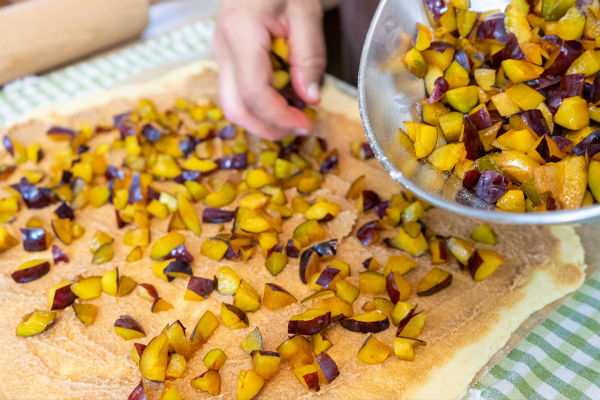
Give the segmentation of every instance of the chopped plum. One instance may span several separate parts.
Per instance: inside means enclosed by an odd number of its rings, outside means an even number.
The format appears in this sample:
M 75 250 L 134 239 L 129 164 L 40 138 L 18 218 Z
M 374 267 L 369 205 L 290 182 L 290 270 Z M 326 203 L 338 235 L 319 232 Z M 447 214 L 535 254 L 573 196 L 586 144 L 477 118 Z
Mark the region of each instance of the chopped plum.
M 15 153 L 14 146 L 14 145 L 9 135 L 4 135 L 2 141 L 4 147 L 7 152 L 12 156 L 14 156 L 14 151 Z
M 55 245 L 52 245 L 52 251 L 53 261 L 55 265 L 61 262 L 69 263 L 69 259 L 65 252 L 59 247 Z
M 39 228 L 21 228 L 20 231 L 21 231 L 24 250 L 28 252 L 34 252 L 43 251 L 48 248 L 48 243 L 45 229 Z
M 433 17 L 434 21 L 438 21 L 443 14 L 448 10 L 448 8 L 445 1 L 443 0 L 425 0 L 425 4 L 427 8 L 431 13 Z
M 328 154 L 323 161 L 320 166 L 319 172 L 322 174 L 333 172 L 337 171 L 339 162 L 339 158 L 338 155 L 337 150 L 334 150 Z
M 236 136 L 237 132 L 235 126 L 232 124 L 228 124 L 220 129 L 216 132 L 216 136 L 222 140 L 230 139 Z
M 224 156 L 216 160 L 217 164 L 219 165 L 219 169 L 224 170 L 228 170 L 232 169 L 237 170 L 242 170 L 246 168 L 248 164 L 247 153 L 238 153 L 228 156 Z
M 140 175 L 137 171 L 132 177 L 128 192 L 128 204 L 134 204 L 140 202 L 144 200 L 141 184 Z
M 361 226 L 357 231 L 357 237 L 363 246 L 368 246 L 373 243 L 377 239 L 378 235 L 378 230 L 381 229 L 377 220 L 372 221 L 368 222 Z
M 441 99 L 449 89 L 449 85 L 446 79 L 442 76 L 437 78 L 434 84 L 434 88 L 429 98 L 426 103 L 427 104 L 435 103 Z
M 522 60 L 526 60 L 527 58 L 520 48 L 519 43 L 516 36 L 512 33 L 510 33 L 505 47 L 501 50 L 493 54 L 491 58 L 492 65 L 496 67 L 500 66 L 501 62 L 506 59 Z
M 537 109 L 527 110 L 518 113 L 517 115 L 522 121 L 525 125 L 539 136 L 542 136 L 550 133 L 549 128 L 545 119 L 541 111 Z
M 75 219 L 74 211 L 73 210 L 70 206 L 63 202 L 54 212 L 57 217 L 62 219 L 67 218 L 71 220 Z
M 40 209 L 46 207 L 55 201 L 55 195 L 52 189 L 43 187 L 39 188 L 29 183 L 30 182 L 24 177 L 20 182 L 10 186 L 20 193 L 27 207 L 31 209 Z
M 47 135 L 55 140 L 70 140 L 74 135 L 75 137 L 75 133 L 76 132 L 71 129 L 65 127 L 57 126 L 53 126 L 46 131 Z
M 467 154 L 467 159 L 471 160 L 475 160 L 480 157 L 484 155 L 484 148 L 482 143 L 478 132 L 477 127 L 469 117 L 465 115 L 464 120 L 463 142 L 465 143 L 465 147 Z
M 300 254 L 300 249 L 297 248 L 295 244 L 293 239 L 289 239 L 285 247 L 285 253 L 287 257 L 292 258 L 298 258 Z
M 557 144 L 560 150 L 563 150 L 572 145 L 573 143 L 571 140 L 565 137 L 557 135 L 553 135 L 552 137 L 551 135 L 552 140 Z
M 232 211 L 209 207 L 205 207 L 202 213 L 202 222 L 207 223 L 218 224 L 232 221 L 235 217 L 236 211 Z
M 588 156 L 591 157 L 595 156 L 600 150 L 600 130 L 596 130 L 586 136 L 583 140 L 573 147 L 573 153 L 579 156 L 585 155 L 587 153 Z
M 338 241 L 337 239 L 333 239 L 311 246 L 316 252 L 320 258 L 332 257 L 336 255 L 337 251 L 337 247 Z
M 166 258 L 168 259 L 172 258 L 179 259 L 183 259 L 190 263 L 194 261 L 194 258 L 183 243 L 170 251 Z
M 475 186 L 476 185 L 478 180 L 479 180 L 480 174 L 476 169 L 475 169 L 465 172 L 462 182 L 462 186 L 468 190 L 472 190 Z
M 156 142 L 162 137 L 163 133 L 161 129 L 156 124 L 148 123 L 143 126 L 142 129 L 141 133 L 143 137 L 145 137 L 148 141 L 152 142 Z
M 364 190 L 362 191 L 363 203 L 363 211 L 367 211 L 370 210 L 376 206 L 381 201 L 378 195 L 374 191 L 368 190 Z
M 478 181 L 475 189 L 478 197 L 490 203 L 494 203 L 505 194 L 508 189 L 509 179 L 500 174 L 491 170 L 485 170 L 481 175 Z
M 14 281 L 18 283 L 26 283 L 40 278 L 48 273 L 50 269 L 50 263 L 46 261 L 40 260 L 33 260 L 26 262 L 22 265 L 15 271 L 11 275 Z
M 373 209 L 380 219 L 383 219 L 386 215 L 387 208 L 390 206 L 390 202 L 391 201 L 387 200 L 386 201 L 382 201 L 377 204 Z
M 481 23 L 479 27 L 478 34 L 478 39 L 493 39 L 498 41 L 502 43 L 507 43 L 509 39 L 504 23 L 505 17 L 504 13 L 496 13 L 486 17 Z
M 577 41 L 569 40 L 571 41 L 564 41 L 561 46 L 558 55 L 554 60 L 554 61 L 544 72 L 540 78 L 549 77 L 557 77 L 559 78 L 564 75 L 573 62 L 583 53 L 583 47 L 581 43 Z

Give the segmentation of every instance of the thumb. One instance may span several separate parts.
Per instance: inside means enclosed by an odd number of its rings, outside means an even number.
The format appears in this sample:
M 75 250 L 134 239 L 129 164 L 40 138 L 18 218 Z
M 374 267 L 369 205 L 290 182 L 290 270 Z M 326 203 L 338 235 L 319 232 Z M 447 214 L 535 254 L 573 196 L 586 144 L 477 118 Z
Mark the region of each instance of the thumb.
M 289 24 L 288 40 L 290 48 L 290 68 L 293 87 L 301 98 L 307 103 L 314 104 L 320 102 L 320 85 L 326 65 L 326 53 L 324 37 L 322 29 L 322 10 L 319 0 L 293 0 L 288 3 L 287 13 Z

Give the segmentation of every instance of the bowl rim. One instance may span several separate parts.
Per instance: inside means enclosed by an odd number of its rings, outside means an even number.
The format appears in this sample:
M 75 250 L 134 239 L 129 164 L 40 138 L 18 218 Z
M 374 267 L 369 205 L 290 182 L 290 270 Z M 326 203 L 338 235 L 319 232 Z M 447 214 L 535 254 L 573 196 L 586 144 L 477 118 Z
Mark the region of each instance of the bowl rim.
M 367 32 L 360 59 L 358 81 L 358 98 L 360 115 L 367 139 L 376 157 L 388 172 L 392 178 L 402 184 L 409 191 L 428 203 L 454 213 L 491 222 L 511 224 L 557 224 L 579 222 L 590 222 L 595 218 L 600 218 L 600 204 L 575 209 L 544 212 L 516 213 L 495 210 L 491 211 L 470 207 L 446 200 L 442 197 L 424 190 L 402 174 L 388 158 L 377 141 L 372 128 L 367 102 L 367 90 L 365 84 L 366 71 L 370 61 L 368 56 L 371 52 L 375 28 L 379 23 L 387 4 L 393 1 L 403 1 L 401 0 L 382 0 L 378 6 Z

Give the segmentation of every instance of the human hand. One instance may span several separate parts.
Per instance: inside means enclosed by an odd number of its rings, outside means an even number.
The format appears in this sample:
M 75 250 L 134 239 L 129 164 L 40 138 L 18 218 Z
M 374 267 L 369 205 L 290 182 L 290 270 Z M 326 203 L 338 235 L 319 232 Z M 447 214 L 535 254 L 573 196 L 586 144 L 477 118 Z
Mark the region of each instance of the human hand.
M 320 83 L 326 64 L 326 53 L 321 23 L 322 13 L 320 0 L 223 0 L 214 38 L 214 49 L 219 68 L 219 88 L 222 107 L 228 119 L 242 126 L 253 133 L 271 139 L 281 138 L 291 133 L 303 135 L 309 132 L 312 123 L 302 111 L 288 105 L 285 99 L 271 86 L 272 68 L 269 55 L 272 37 L 282 37 L 288 40 L 290 51 L 289 61 L 292 86 L 300 97 L 308 104 L 317 104 L 320 100 Z

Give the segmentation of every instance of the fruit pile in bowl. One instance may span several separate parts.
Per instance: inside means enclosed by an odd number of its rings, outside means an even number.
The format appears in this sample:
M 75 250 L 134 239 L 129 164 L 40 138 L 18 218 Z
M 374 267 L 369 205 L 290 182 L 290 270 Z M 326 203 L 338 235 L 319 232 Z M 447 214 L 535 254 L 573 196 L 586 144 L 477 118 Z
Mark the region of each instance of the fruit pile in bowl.
M 417 25 L 411 48 L 404 56 L 404 61 L 412 74 L 423 79 L 428 95 L 422 102 L 422 122 L 405 121 L 405 130 L 399 133 L 401 142 L 418 159 L 425 160 L 435 168 L 455 174 L 462 182 L 463 190 L 473 194 L 490 208 L 511 212 L 528 212 L 578 208 L 600 202 L 600 31 L 600 2 L 596 0 L 583 1 L 567 0 L 513 0 L 503 12 L 497 10 L 481 13 L 470 10 L 469 0 L 425 0 L 425 7 L 434 31 L 422 24 Z

